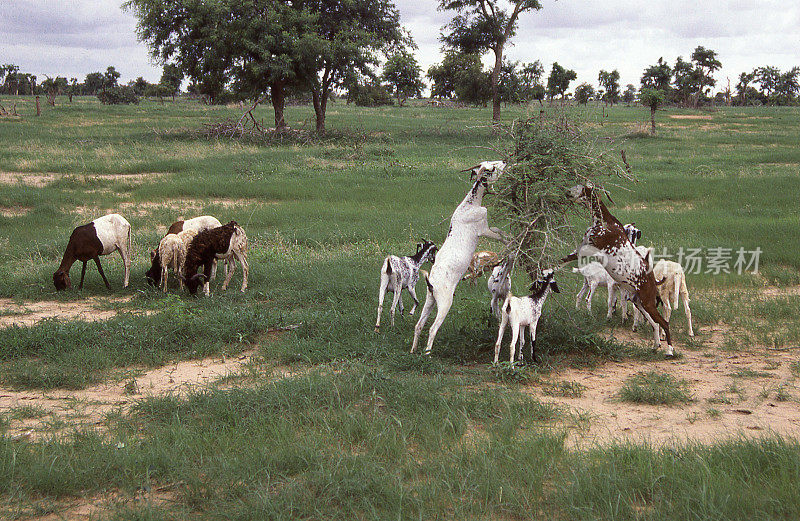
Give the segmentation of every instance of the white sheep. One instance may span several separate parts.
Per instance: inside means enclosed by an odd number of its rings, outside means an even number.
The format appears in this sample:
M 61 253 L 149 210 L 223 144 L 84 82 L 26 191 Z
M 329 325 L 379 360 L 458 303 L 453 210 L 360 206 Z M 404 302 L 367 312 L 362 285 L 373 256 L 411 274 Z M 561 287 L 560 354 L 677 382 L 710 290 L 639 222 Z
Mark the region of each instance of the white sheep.
M 559 293 L 559 289 L 553 277 L 553 270 L 549 269 L 543 272 L 542 278 L 533 283 L 531 287 L 532 294 L 525 297 L 515 297 L 509 292 L 502 306 L 502 316 L 495 348 L 494 363 L 498 363 L 500 349 L 505 327 L 510 321 L 512 332 L 512 338 L 510 346 L 510 362 L 515 363 L 515 347 L 519 337 L 519 361 L 524 364 L 524 327 L 528 327 L 531 338 L 531 346 L 530 353 L 533 361 L 538 362 L 535 351 L 536 335 L 536 328 L 549 291 Z
M 161 268 L 161 286 L 163 291 L 167 293 L 167 286 L 168 268 L 172 268 L 174 273 L 179 274 L 181 271 L 185 262 L 187 247 L 178 235 L 174 234 L 168 234 L 160 241 L 157 252 Z M 179 277 L 180 286 L 183 290 L 183 282 Z M 152 251 L 151 256 L 157 255 L 155 251 Z

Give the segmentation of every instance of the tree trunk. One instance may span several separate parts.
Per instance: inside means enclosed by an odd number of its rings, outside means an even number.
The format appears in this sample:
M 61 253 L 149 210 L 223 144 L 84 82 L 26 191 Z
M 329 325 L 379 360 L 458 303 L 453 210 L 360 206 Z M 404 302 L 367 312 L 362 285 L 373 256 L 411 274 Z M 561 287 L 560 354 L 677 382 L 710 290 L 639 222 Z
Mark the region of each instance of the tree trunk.
M 36 111 L 36 116 L 40 116 L 41 115 L 40 104 L 40 99 L 38 95 L 35 97 Z
M 321 134 L 324 134 L 325 130 L 325 104 L 323 98 L 318 89 L 312 87 L 312 98 L 316 119 L 316 131 Z
M 283 129 L 287 127 L 284 117 L 285 101 L 285 91 L 283 82 L 275 82 L 270 87 L 270 91 L 274 114 L 275 126 L 276 130 Z
M 503 49 L 503 45 L 500 45 L 494 49 L 495 57 L 495 63 L 491 78 L 492 82 L 492 101 L 493 105 L 492 118 L 494 122 L 499 122 L 501 113 L 501 105 L 499 89 L 499 78 L 502 65 Z
M 656 128 L 655 117 L 656 109 L 655 107 L 651 107 L 651 131 L 652 135 L 656 136 Z

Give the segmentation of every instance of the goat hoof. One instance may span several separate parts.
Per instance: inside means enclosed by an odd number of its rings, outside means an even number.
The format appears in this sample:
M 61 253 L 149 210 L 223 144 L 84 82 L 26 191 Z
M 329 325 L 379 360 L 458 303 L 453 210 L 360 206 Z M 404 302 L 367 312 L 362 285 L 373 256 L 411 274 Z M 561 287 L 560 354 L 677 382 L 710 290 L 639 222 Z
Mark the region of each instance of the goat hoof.
M 380 332 L 380 328 L 376 326 L 374 329 L 375 334 L 376 333 L 379 333 Z

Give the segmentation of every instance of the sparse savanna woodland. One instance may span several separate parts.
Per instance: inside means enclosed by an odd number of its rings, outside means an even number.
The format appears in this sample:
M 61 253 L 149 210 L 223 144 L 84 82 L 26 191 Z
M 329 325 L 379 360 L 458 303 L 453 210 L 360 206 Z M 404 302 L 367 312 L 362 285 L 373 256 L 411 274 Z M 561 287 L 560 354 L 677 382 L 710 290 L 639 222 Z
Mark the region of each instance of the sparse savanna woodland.
M 174 103 L 142 98 L 138 105 L 102 105 L 95 97 L 75 96 L 72 103 L 45 104 L 37 119 L 33 99 L 3 94 L 0 103 L 19 113 L 0 117 L 0 183 L 0 518 L 27 519 L 48 511 L 69 518 L 89 509 L 100 519 L 539 518 L 541 513 L 567 519 L 695 519 L 713 514 L 723 519 L 791 519 L 800 516 L 800 447 L 795 440 L 797 401 L 800 263 L 796 243 L 800 113 L 796 107 L 721 107 L 711 113 L 660 105 L 658 136 L 637 131 L 649 108 L 591 103 L 575 107 L 509 105 L 502 113 L 502 133 L 487 125 L 489 109 L 427 106 L 410 99 L 404 109 L 337 104 L 328 116 L 331 131 L 310 137 L 206 138 L 204 124 L 242 116 L 239 106 L 206 105 L 179 95 Z M 642 229 L 641 244 L 660 250 L 730 248 L 730 273 L 686 269 L 696 336 L 690 338 L 682 308 L 673 312 L 670 324 L 678 355 L 673 361 L 651 351 L 648 325 L 635 334 L 617 313 L 605 320 L 606 294 L 599 288 L 592 313 L 574 308 L 581 277 L 565 268 L 555 273 L 562 293 L 550 295 L 537 330 L 537 366 L 490 365 L 499 322 L 489 314 L 485 278 L 474 285 L 462 281 L 431 358 L 408 354 L 416 316 L 397 315 L 395 326 L 373 333 L 379 269 L 386 254 L 412 255 L 417 241 L 445 239 L 450 214 L 471 185 L 463 169 L 500 156 L 512 165 L 486 198 L 490 223 L 531 242 L 511 278 L 514 295 L 527 295 L 532 276 L 574 247 L 590 221 L 585 207 L 565 204 L 562 190 L 577 178 L 602 184 L 614 201 L 603 198 L 613 215 Z M 207 214 L 242 225 L 249 240 L 250 284 L 245 294 L 214 281 L 210 298 L 190 298 L 172 276 L 167 295 L 145 283 L 148 254 L 176 218 Z M 116 255 L 101 257 L 111 289 L 89 269 L 83 291 L 54 292 L 52 278 L 72 228 L 113 210 L 125 215 L 134 230 L 131 287 L 122 289 L 122 264 Z M 313 104 L 285 106 L 283 118 L 291 128 L 316 119 Z M 736 249 L 762 250 L 758 274 L 735 271 Z M 256 120 L 273 118 L 272 107 L 256 106 Z M 550 245 L 542 242 L 548 229 L 564 233 Z M 497 242 L 480 242 L 479 250 L 499 249 Z

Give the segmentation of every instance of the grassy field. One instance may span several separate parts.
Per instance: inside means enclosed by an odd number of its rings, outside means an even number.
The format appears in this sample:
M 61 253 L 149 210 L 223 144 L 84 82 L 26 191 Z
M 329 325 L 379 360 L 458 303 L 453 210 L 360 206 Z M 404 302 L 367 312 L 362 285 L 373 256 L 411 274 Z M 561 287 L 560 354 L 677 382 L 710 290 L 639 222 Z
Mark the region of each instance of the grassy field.
M 99 297 L 97 306 L 118 312 L 112 319 L 94 322 L 47 319 L 32 326 L 0 328 L 0 387 L 12 389 L 80 389 L 100 382 L 124 381 L 130 369 L 257 348 L 260 360 L 250 375 L 184 395 L 144 398 L 132 410 L 109 417 L 102 430 L 63 431 L 25 442 L 0 437 L 0 517 L 23 518 L 60 509 L 66 498 L 111 498 L 99 517 L 113 519 L 432 519 L 526 519 L 546 516 L 567 519 L 782 519 L 800 516 L 800 445 L 784 438 L 669 447 L 620 444 L 573 451 L 565 445 L 566 431 L 586 419 L 520 391 L 520 384 L 566 367 L 634 359 L 643 367 L 662 356 L 649 353 L 648 333 L 632 346 L 605 339 L 601 317 L 573 311 L 578 279 L 565 272 L 558 281 L 563 294 L 551 296 L 536 339 L 543 366 L 537 369 L 489 368 L 497 326 L 488 316 L 485 283 L 462 285 L 430 359 L 407 354 L 416 317 L 398 318 L 396 327 L 373 333 L 379 265 L 386 253 L 409 253 L 423 237 L 440 242 L 446 234 L 449 216 L 469 185 L 461 169 L 501 155 L 508 145 L 487 128 L 488 110 L 420 107 L 366 109 L 332 103 L 326 138 L 265 143 L 198 137 L 203 124 L 240 114 L 238 107 L 209 107 L 187 102 L 104 108 L 91 98 L 58 105 L 33 118 L 30 100 L 19 99 L 20 118 L 0 118 L 0 297 L 21 304 L 53 300 L 64 306 Z M 686 336 L 683 312 L 674 313 L 675 336 L 686 349 L 737 351 L 756 345 L 785 350 L 800 344 L 799 317 L 800 253 L 797 248 L 800 182 L 800 108 L 722 108 L 712 112 L 660 111 L 658 137 L 644 136 L 647 109 L 620 106 L 602 113 L 599 107 L 572 109 L 600 138 L 624 149 L 638 181 L 613 189 L 612 213 L 643 230 L 642 243 L 675 252 L 679 248 L 762 249 L 758 275 L 696 273 L 689 276 L 695 328 L 724 323 L 726 334 L 722 347 Z M 191 298 L 174 289 L 169 297 L 145 285 L 148 252 L 174 219 L 204 214 L 241 223 L 250 238 L 251 279 L 247 293 L 215 291 L 211 299 Z M 51 281 L 72 228 L 109 211 L 121 212 L 132 224 L 135 254 L 130 288 L 121 289 L 121 263 L 116 256 L 102 258 L 112 291 L 90 266 L 84 291 L 55 292 Z M 313 112 L 309 107 L 289 107 L 286 120 L 295 128 L 312 128 Z M 39 410 L 0 411 L 0 433 Z M 506 108 L 504 121 L 539 115 L 539 105 Z M 139 491 L 166 489 L 165 500 L 132 501 Z M 267 377 L 275 365 L 292 367 L 299 375 L 282 380 Z M 581 384 L 564 381 L 552 394 L 581 394 Z M 268 330 L 299 324 L 297 329 L 276 336 Z M 765 286 L 777 291 L 779 298 L 761 299 Z M 513 285 L 522 294 L 527 282 L 520 277 Z M 269 122 L 268 107 L 257 114 Z

